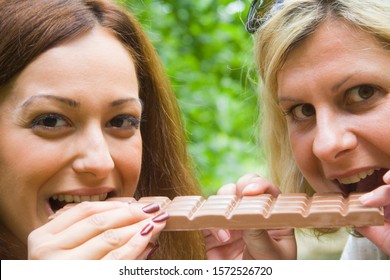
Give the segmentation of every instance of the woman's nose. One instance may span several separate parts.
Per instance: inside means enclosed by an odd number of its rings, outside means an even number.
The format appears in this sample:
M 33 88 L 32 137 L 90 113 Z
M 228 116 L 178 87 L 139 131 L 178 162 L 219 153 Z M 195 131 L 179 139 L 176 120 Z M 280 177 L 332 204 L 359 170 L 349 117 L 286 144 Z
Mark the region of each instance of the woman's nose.
M 343 118 L 329 112 L 321 113 L 316 112 L 316 130 L 313 145 L 313 153 L 321 160 L 330 162 L 336 160 L 344 154 L 354 150 L 357 146 L 357 138 L 350 126 L 349 122 Z
M 110 147 L 105 136 L 103 132 L 100 127 L 90 128 L 86 131 L 80 134 L 75 144 L 77 153 L 75 160 L 73 162 L 73 168 L 75 172 L 80 173 L 86 173 L 94 175 L 97 178 L 106 178 L 113 169 L 115 165 L 112 157 L 110 151 Z

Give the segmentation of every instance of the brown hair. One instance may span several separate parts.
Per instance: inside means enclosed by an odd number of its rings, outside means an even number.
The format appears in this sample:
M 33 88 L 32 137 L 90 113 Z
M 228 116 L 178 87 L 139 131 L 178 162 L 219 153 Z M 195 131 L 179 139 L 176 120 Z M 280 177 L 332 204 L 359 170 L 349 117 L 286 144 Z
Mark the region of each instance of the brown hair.
M 167 196 L 171 198 L 180 195 L 199 195 L 200 191 L 192 170 L 186 146 L 186 138 L 180 113 L 175 96 L 171 88 L 169 81 L 156 52 L 137 21 L 133 15 L 109 1 L 101 0 L 33 0 L 25 1 L 21 0 L 5 1 L 0 0 L 0 89 L 4 87 L 38 56 L 50 48 L 90 30 L 98 25 L 108 29 L 116 36 L 129 51 L 133 58 L 139 83 L 139 94 L 144 104 L 143 121 L 141 127 L 141 132 L 143 140 L 143 154 L 141 174 L 137 190 L 136 197 L 147 196 Z M 200 232 L 163 232 L 159 238 L 160 247 L 154 255 L 155 259 L 204 259 L 204 245 Z M 0 100 L 4 92 L 0 92 Z

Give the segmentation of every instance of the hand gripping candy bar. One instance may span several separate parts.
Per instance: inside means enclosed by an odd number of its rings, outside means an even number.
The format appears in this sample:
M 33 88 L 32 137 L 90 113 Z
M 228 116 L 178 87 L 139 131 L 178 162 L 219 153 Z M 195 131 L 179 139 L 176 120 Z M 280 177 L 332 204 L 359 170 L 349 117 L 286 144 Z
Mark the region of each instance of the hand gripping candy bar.
M 200 196 L 179 196 L 171 200 L 166 197 L 141 197 L 138 202 L 143 203 L 158 203 L 161 209 L 169 213 L 169 218 L 166 225 L 165 230 L 170 231 L 185 231 L 217 228 L 232 229 L 268 229 L 288 227 L 299 228 L 327 228 L 357 226 L 384 225 L 384 217 L 383 208 L 363 206 L 358 199 L 362 193 L 352 193 L 347 198 L 337 193 L 332 194 L 316 194 L 310 197 L 305 194 L 281 194 L 276 198 L 266 194 L 255 196 L 246 196 L 241 198 L 231 195 L 215 195 L 205 199 Z

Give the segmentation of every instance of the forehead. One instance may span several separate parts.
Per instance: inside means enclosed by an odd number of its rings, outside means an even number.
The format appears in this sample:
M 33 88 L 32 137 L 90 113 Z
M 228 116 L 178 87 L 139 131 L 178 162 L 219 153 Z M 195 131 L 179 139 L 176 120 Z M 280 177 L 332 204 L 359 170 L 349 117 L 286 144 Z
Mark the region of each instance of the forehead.
M 278 88 L 288 85 L 293 86 L 297 77 L 301 79 L 307 74 L 311 74 L 311 77 L 316 77 L 325 73 L 328 75 L 332 74 L 337 75 L 351 71 L 358 71 L 366 69 L 369 67 L 375 67 L 375 62 L 379 62 L 385 59 L 389 59 L 389 53 L 377 39 L 368 33 L 353 26 L 341 20 L 328 20 L 320 25 L 315 31 L 296 46 L 290 51 L 277 77 L 278 81 Z
M 50 49 L 39 56 L 22 71 L 13 82 L 11 95 L 17 94 L 20 98 L 28 98 L 34 94 L 45 94 L 72 93 L 82 95 L 85 93 L 107 93 L 112 94 L 116 92 L 126 92 L 133 95 L 138 95 L 138 83 L 132 58 L 129 52 L 114 35 L 102 28 L 96 28 L 87 33 L 83 34 L 76 38 Z
M 309 36 L 292 49 L 288 55 L 285 65 L 287 65 L 293 60 L 297 63 L 301 62 L 299 58 L 305 57 L 304 61 L 311 58 L 321 59 L 320 58 L 330 54 L 336 54 L 341 51 L 344 52 L 358 53 L 375 49 L 383 49 L 383 47 L 375 37 L 364 31 L 342 20 L 329 19 L 323 23 Z

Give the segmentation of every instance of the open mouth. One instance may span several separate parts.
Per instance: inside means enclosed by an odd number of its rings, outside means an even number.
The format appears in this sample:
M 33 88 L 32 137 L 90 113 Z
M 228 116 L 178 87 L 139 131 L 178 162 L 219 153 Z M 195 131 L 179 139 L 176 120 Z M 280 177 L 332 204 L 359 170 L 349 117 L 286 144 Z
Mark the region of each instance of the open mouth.
M 369 192 L 384 184 L 383 178 L 384 174 L 388 171 L 388 169 L 381 169 L 374 169 L 363 172 L 347 178 L 337 179 L 336 182 L 339 186 L 344 195 L 347 196 L 352 192 Z
M 74 195 L 62 194 L 54 195 L 49 199 L 49 203 L 51 208 L 54 213 L 65 206 L 65 205 L 70 204 L 79 203 L 85 201 L 103 201 L 110 197 L 112 197 L 112 193 L 101 193 L 103 194 L 88 196 L 84 196 Z

